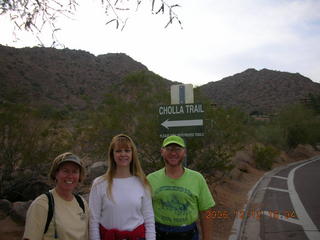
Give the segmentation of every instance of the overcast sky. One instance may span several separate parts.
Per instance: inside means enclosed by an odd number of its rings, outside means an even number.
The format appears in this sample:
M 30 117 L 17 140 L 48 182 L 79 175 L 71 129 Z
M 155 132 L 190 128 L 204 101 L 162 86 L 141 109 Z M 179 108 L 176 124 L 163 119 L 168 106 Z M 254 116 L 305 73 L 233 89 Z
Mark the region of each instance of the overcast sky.
M 164 28 L 168 19 L 166 15 L 154 15 L 150 13 L 151 4 L 149 0 L 144 0 L 140 10 L 129 18 L 126 28 L 122 31 L 114 29 L 114 25 L 105 25 L 107 20 L 97 0 L 90 1 L 79 0 L 80 4 L 77 13 L 76 20 L 61 20 L 58 24 L 62 29 L 58 35 L 59 39 L 67 48 L 84 50 L 96 55 L 123 52 L 143 64 L 150 70 L 169 80 L 192 84 L 198 86 L 230 76 L 250 68 L 260 70 L 264 68 L 301 74 L 316 82 L 320 82 L 320 0 L 182 0 L 169 0 L 173 3 L 179 3 L 182 7 L 176 10 L 182 22 L 183 30 L 177 23 Z M 17 47 L 28 46 L 34 46 L 38 44 L 34 38 L 20 34 L 21 41 L 13 43 L 10 26 L 2 16 L 0 20 L 1 27 L 0 44 Z M 44 41 L 50 47 L 50 41 Z

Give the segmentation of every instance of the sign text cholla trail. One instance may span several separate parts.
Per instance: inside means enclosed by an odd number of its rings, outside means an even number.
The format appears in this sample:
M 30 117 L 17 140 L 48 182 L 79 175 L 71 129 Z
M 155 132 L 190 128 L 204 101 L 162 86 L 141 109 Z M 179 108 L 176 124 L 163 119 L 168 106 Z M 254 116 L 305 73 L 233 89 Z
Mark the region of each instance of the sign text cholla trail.
M 173 105 L 163 105 L 159 106 L 160 133 L 160 137 L 163 138 L 173 134 L 178 135 L 184 137 L 192 137 L 203 136 L 203 113 L 204 113 L 202 104 L 177 104 Z

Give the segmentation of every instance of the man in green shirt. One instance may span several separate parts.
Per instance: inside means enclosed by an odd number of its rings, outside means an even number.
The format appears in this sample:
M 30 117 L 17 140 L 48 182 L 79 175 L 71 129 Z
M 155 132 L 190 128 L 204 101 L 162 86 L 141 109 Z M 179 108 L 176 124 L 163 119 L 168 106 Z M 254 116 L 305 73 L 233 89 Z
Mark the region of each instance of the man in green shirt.
M 181 137 L 173 135 L 164 139 L 161 150 L 161 154 L 165 163 L 165 167 L 155 172 L 148 175 L 148 179 L 152 187 L 152 194 L 156 225 L 157 240 L 188 240 L 186 239 L 195 240 L 199 239 L 195 222 L 196 222 L 200 214 L 200 224 L 202 232 L 202 239 L 207 240 L 211 239 L 212 233 L 212 220 L 207 217 L 210 216 L 210 210 L 215 204 L 204 177 L 200 173 L 184 167 L 182 165 L 184 159 L 186 154 L 186 148 L 184 140 Z

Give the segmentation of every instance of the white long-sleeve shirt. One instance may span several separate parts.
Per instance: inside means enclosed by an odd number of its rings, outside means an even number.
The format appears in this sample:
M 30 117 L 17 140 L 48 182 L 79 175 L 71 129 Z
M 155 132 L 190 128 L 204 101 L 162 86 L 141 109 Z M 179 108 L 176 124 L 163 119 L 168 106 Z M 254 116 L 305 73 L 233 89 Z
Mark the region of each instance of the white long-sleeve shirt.
M 134 176 L 126 178 L 114 178 L 112 186 L 112 201 L 107 195 L 107 189 L 108 183 L 103 177 L 99 177 L 94 180 L 92 186 L 89 197 L 90 219 L 90 240 L 100 240 L 99 225 L 100 224 L 107 229 L 117 229 L 123 231 L 127 230 L 132 231 L 141 224 L 145 224 L 146 232 L 146 240 L 155 240 L 155 234 L 154 215 L 152 205 L 151 195 L 149 191 L 144 188 L 138 177 Z

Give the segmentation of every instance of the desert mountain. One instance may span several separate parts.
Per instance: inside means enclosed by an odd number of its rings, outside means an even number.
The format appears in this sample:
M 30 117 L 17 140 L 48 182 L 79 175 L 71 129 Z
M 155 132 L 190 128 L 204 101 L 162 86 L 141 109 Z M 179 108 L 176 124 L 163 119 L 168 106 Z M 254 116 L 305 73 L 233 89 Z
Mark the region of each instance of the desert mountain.
M 101 103 L 106 93 L 111 94 L 118 85 L 122 92 L 130 95 L 131 90 L 121 85 L 126 75 L 138 72 L 145 72 L 149 74 L 148 80 L 154 86 L 152 91 L 159 92 L 157 85 L 161 82 L 166 89 L 161 89 L 169 92 L 169 86 L 177 83 L 164 79 L 149 71 L 147 67 L 123 53 L 112 53 L 96 56 L 84 51 L 66 49 L 42 48 L 38 47 L 17 49 L 0 45 L 0 101 L 19 102 L 44 105 L 51 105 L 58 108 L 63 107 L 69 109 L 81 109 Z M 225 78 L 219 81 L 208 83 L 199 87 L 202 93 L 218 106 L 233 107 L 238 107 L 249 113 L 255 112 L 268 113 L 276 111 L 287 104 L 296 103 L 307 97 L 309 93 L 320 94 L 320 84 L 314 82 L 298 73 L 288 73 L 263 69 L 259 71 L 254 69 L 249 69 L 243 72 Z M 153 94 L 149 90 L 147 94 Z
M 292 73 L 268 70 L 269 69 L 263 69 L 259 71 L 254 69 L 248 69 L 245 71 L 215 82 L 211 82 L 200 87 L 200 88 L 204 95 L 211 99 L 211 101 L 219 106 L 234 107 L 238 107 L 249 113 L 257 112 L 262 113 L 268 113 L 275 112 L 289 104 L 297 103 L 302 100 L 308 98 L 308 94 L 320 94 L 320 84 L 312 81 L 298 73 Z
M 149 72 L 145 66 L 123 53 L 112 53 L 96 56 L 84 51 L 66 49 L 60 50 L 49 48 L 40 48 L 38 47 L 17 49 L 0 45 L 0 100 L 11 99 L 11 101 L 28 102 L 35 104 L 48 104 L 56 107 L 69 106 L 78 109 L 85 108 L 88 103 L 95 104 L 101 102 L 105 93 L 109 92 L 110 87 L 116 84 L 120 84 L 124 77 L 131 73 L 145 71 Z M 163 79 L 168 85 L 169 81 Z

